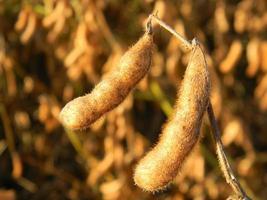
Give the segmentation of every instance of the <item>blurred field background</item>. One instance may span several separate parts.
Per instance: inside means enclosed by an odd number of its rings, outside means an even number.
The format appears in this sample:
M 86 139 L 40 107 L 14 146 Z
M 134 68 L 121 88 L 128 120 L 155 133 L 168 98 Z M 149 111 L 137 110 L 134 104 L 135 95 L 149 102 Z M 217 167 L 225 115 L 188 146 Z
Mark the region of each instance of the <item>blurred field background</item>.
M 178 41 L 165 30 L 155 27 L 154 34 L 157 47 L 154 52 L 152 68 L 149 73 L 121 105 L 91 126 L 89 130 L 75 133 L 64 129 L 58 121 L 58 115 L 62 107 L 73 98 L 88 93 L 101 79 L 104 74 L 115 68 L 122 54 L 142 36 L 146 19 L 150 13 L 157 11 L 159 17 L 189 39 L 197 37 L 203 45 L 207 55 L 207 60 L 212 78 L 211 100 L 223 134 L 222 138 L 227 154 L 242 185 L 248 194 L 255 200 L 267 199 L 267 26 L 267 2 L 263 0 L 250 1 L 224 0 L 181 0 L 177 1 L 149 0 L 134 0 L 130 1 L 116 0 L 0 0 L 0 194 L 0 200 L 27 199 L 68 199 L 72 200 L 81 199 L 126 199 L 130 200 L 149 199 L 173 199 L 177 200 L 190 199 L 198 200 L 211 199 L 226 199 L 231 193 L 231 189 L 226 183 L 220 171 L 211 139 L 209 125 L 206 119 L 203 120 L 202 139 L 184 166 L 183 170 L 166 191 L 154 194 L 144 192 L 134 185 L 132 176 L 134 167 L 139 159 L 155 144 L 163 124 L 172 111 L 172 106 L 189 57 L 180 50 Z

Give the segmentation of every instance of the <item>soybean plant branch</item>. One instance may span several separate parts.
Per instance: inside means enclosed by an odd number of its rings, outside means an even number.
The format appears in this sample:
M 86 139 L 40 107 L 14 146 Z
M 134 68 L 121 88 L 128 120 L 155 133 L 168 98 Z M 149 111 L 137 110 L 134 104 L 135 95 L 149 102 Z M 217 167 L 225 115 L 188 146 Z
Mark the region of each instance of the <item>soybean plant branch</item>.
M 250 199 L 246 194 L 242 188 L 239 182 L 235 176 L 227 158 L 224 149 L 221 139 L 220 131 L 215 118 L 212 106 L 209 99 L 208 107 L 207 105 L 207 111 L 212 131 L 212 137 L 214 141 L 217 155 L 220 167 L 225 177 L 226 181 L 232 188 L 235 193 L 238 197 L 238 199 L 246 200 L 250 200 Z M 193 49 L 194 43 L 195 42 L 190 42 L 179 34 L 172 28 L 153 14 L 152 13 L 149 17 L 150 20 L 151 18 L 155 21 L 162 27 L 168 31 L 172 34 L 180 41 L 182 46 L 191 51 Z

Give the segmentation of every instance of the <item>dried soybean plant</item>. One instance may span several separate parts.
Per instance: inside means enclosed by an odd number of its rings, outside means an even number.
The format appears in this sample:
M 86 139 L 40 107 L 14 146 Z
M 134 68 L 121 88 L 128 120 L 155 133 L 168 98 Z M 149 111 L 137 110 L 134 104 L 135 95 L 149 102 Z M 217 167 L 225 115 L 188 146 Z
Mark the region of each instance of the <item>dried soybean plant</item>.
M 185 39 L 169 26 L 154 15 L 150 15 L 149 18 L 153 18 L 158 24 L 173 34 L 182 44 L 187 50 L 191 50 L 191 58 L 185 73 L 183 84 L 179 93 L 178 99 L 175 106 L 175 112 L 170 120 L 164 128 L 159 143 L 141 160 L 136 169 L 134 178 L 137 185 L 141 186 L 144 190 L 155 191 L 164 187 L 175 177 L 183 161 L 190 152 L 192 148 L 197 141 L 199 136 L 199 129 L 204 112 L 206 108 L 212 131 L 212 137 L 214 141 L 219 164 L 227 182 L 232 188 L 235 194 L 227 199 L 242 199 L 246 200 L 250 199 L 242 188 L 240 184 L 235 176 L 227 159 L 221 139 L 220 133 L 209 97 L 209 78 L 205 56 L 195 38 L 191 43 Z
M 152 29 L 150 20 L 147 23 L 146 31 L 143 36 L 139 39 L 137 43 L 126 52 L 121 59 L 116 69 L 103 78 L 90 93 L 84 96 L 75 99 L 65 105 L 60 114 L 60 118 L 62 122 L 66 127 L 74 130 L 87 128 L 90 124 L 94 122 L 104 114 L 109 111 L 113 109 L 121 103 L 135 86 L 147 73 L 151 65 L 152 53 L 154 46 Z

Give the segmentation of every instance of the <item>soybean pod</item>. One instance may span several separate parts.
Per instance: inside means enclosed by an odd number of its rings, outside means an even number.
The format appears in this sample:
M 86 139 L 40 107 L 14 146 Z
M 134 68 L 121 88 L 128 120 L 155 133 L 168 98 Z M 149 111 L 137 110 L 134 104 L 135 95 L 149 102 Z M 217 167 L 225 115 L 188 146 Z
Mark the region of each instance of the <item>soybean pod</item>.
M 117 68 L 108 75 L 104 77 L 104 79 L 100 81 L 90 93 L 84 96 L 76 98 L 65 105 L 60 114 L 60 119 L 64 126 L 70 129 L 76 130 L 77 129 L 83 129 L 87 128 L 104 114 L 118 106 L 126 97 L 135 86 L 147 73 L 151 65 L 152 56 L 153 48 L 154 48 L 153 37 L 150 22 L 148 22 L 147 30 L 134 46 L 129 49 L 122 57 L 119 63 Z

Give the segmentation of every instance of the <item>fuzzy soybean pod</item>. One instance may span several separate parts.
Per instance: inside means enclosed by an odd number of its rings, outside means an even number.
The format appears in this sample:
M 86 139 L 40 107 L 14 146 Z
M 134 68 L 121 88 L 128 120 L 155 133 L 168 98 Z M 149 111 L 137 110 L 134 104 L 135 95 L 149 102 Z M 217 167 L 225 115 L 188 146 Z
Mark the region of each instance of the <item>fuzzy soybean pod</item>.
M 137 165 L 134 175 L 134 181 L 138 186 L 147 191 L 157 191 L 163 189 L 171 181 L 176 177 L 182 165 L 198 141 L 200 136 L 200 129 L 203 116 L 207 106 L 210 92 L 210 78 L 204 55 L 200 46 L 196 40 L 193 40 L 192 45 L 191 57 L 186 70 L 182 84 L 178 93 L 178 97 L 175 106 L 174 111 L 168 122 L 164 126 L 158 144 L 150 151 L 147 154 Z
M 124 54 L 119 62 L 118 66 L 115 70 L 111 72 L 100 81 L 90 93 L 84 96 L 76 98 L 65 105 L 60 114 L 60 119 L 64 126 L 68 127 L 67 128 L 75 130 L 88 128 L 90 124 L 94 122 L 104 114 L 109 111 L 113 109 L 121 103 L 135 86 L 147 73 L 150 67 L 152 58 L 152 53 L 154 46 L 153 40 L 153 36 L 151 30 L 149 30 L 139 39 L 137 43 L 133 46 Z

